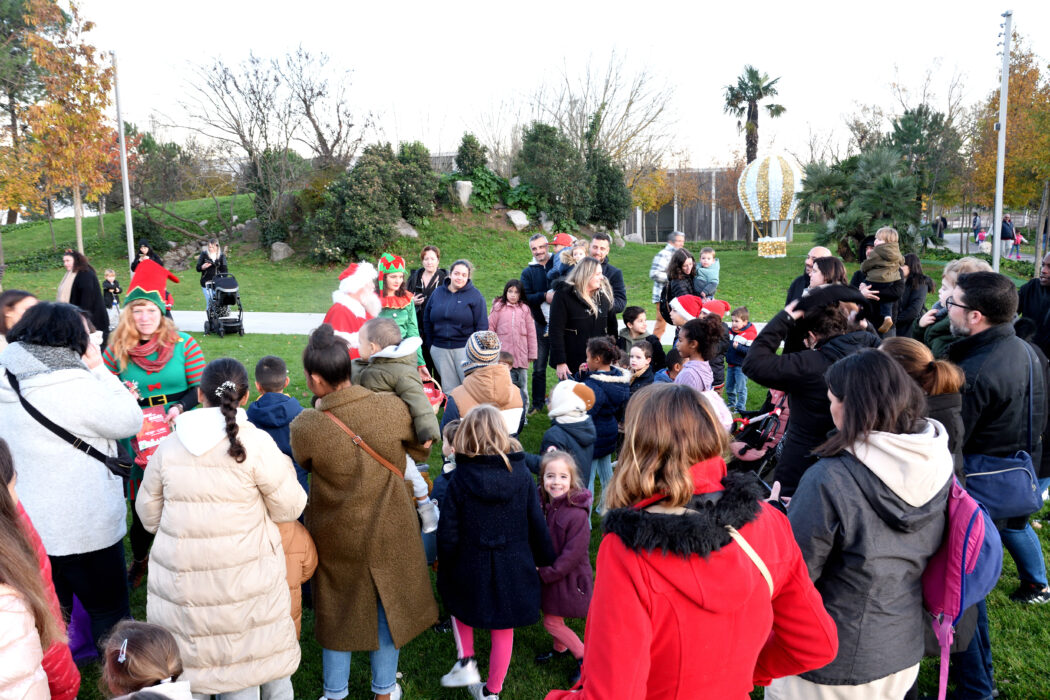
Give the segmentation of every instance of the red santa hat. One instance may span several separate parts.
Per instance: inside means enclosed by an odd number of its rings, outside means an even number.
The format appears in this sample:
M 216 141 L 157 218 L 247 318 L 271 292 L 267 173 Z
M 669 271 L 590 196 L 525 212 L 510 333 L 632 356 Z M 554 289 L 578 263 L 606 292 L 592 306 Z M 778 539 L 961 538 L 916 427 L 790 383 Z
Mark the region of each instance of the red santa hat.
M 714 314 L 720 317 L 723 317 L 730 312 L 731 308 L 730 304 L 723 300 L 711 299 L 703 302 L 701 311 L 704 313 Z
M 703 301 L 699 296 L 691 295 L 682 295 L 672 300 L 669 305 L 671 309 L 687 321 L 691 320 L 699 316 L 703 311 Z
M 339 276 L 339 291 L 345 294 L 353 294 L 365 288 L 373 288 L 377 277 L 377 273 L 374 267 L 368 262 L 360 262 L 356 263 L 351 263 Z

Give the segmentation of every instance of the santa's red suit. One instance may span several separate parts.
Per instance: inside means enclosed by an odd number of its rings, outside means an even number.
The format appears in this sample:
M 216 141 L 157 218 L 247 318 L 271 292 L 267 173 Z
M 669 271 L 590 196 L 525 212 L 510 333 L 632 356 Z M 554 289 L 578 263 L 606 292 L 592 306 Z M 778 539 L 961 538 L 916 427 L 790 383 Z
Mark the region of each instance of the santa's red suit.
M 340 281 L 339 289 L 333 293 L 333 305 L 325 315 L 324 322 L 330 324 L 337 335 L 349 342 L 351 359 L 359 357 L 359 331 L 366 321 L 377 316 L 381 308 L 381 303 L 374 290 L 377 273 L 371 264 L 364 262 L 350 264 L 339 277 Z

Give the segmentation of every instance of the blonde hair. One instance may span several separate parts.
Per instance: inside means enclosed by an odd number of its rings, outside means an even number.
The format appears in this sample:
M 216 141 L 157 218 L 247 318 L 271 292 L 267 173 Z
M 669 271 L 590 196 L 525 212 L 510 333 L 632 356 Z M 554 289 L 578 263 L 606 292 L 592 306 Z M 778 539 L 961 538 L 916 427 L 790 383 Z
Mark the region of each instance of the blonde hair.
M 99 684 L 104 694 L 112 697 L 131 694 L 169 679 L 175 681 L 183 672 L 183 665 L 175 638 L 169 631 L 157 625 L 130 620 L 123 620 L 114 627 L 103 645 L 103 666 Z
M 597 316 L 599 312 L 599 306 L 597 302 L 597 297 L 604 296 L 607 302 L 611 302 L 613 298 L 612 288 L 608 280 L 603 277 L 601 285 L 593 296 L 587 292 L 587 285 L 597 270 L 601 269 L 601 265 L 594 257 L 585 257 L 575 265 L 566 278 L 566 283 L 574 289 L 579 297 L 587 306 L 592 315 Z
M 585 488 L 579 473 L 578 466 L 574 457 L 568 452 L 560 450 L 551 450 L 542 455 L 538 476 L 540 485 L 540 495 L 541 501 L 545 503 L 550 501 L 549 496 L 544 488 L 542 488 L 543 480 L 546 469 L 551 464 L 558 461 L 563 461 L 568 467 L 570 479 L 570 493 L 581 490 Z
M 116 274 L 115 270 L 110 268 L 106 268 L 105 270 L 104 268 L 104 276 L 108 276 L 111 275 L 115 276 Z
M 942 273 L 942 281 L 947 282 L 955 287 L 959 275 L 977 272 L 993 272 L 991 265 L 985 261 L 975 257 L 969 256 L 949 261 L 945 266 Z
M 664 504 L 670 507 L 684 506 L 692 498 L 694 485 L 689 468 L 698 462 L 724 454 L 728 447 L 728 435 L 719 423 L 701 394 L 688 386 L 677 384 L 654 384 L 640 390 L 627 405 L 624 445 L 619 457 L 618 468 L 605 496 L 607 508 L 628 507 L 657 493 L 666 495 Z
M 509 471 L 513 470 L 507 454 L 523 450 L 520 443 L 508 435 L 506 425 L 499 411 L 492 404 L 480 404 L 471 409 L 461 421 L 453 439 L 453 446 L 456 454 L 471 457 L 482 455 L 500 455 Z
M 117 326 L 110 337 L 108 347 L 111 351 L 111 356 L 117 361 L 118 371 L 123 372 L 129 364 L 129 357 L 128 350 L 139 343 L 141 337 L 135 325 L 132 315 L 133 309 L 146 304 L 156 305 L 150 301 L 143 299 L 136 299 L 125 306 L 121 313 Z M 156 333 L 160 336 L 162 345 L 175 344 L 179 338 L 179 333 L 173 321 L 161 312 L 161 320 Z
M 878 229 L 875 235 L 875 238 L 886 243 L 899 243 L 899 235 L 896 229 L 892 227 L 883 227 Z

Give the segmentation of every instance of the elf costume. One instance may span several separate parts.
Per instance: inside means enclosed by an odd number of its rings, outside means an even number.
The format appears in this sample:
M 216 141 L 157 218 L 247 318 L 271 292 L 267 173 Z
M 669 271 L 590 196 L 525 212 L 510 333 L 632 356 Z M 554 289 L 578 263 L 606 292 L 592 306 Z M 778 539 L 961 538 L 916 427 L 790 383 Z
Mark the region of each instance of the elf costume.
M 339 289 L 332 293 L 333 303 L 322 321 L 332 326 L 335 334 L 346 339 L 350 346 L 350 356 L 353 360 L 359 357 L 359 330 L 366 321 L 377 316 L 381 309 L 380 301 L 373 291 L 376 278 L 375 268 L 367 262 L 350 264 L 339 276 Z
M 416 313 L 412 295 L 407 292 L 404 280 L 400 290 L 401 296 L 389 295 L 384 293 L 384 280 L 387 275 L 401 273 L 407 280 L 407 268 L 403 257 L 387 253 L 378 260 L 378 285 L 382 309 L 379 314 L 379 318 L 390 318 L 397 323 L 403 340 L 412 337 L 420 337 Z M 422 344 L 416 351 L 417 357 L 417 367 L 425 365 L 422 352 Z

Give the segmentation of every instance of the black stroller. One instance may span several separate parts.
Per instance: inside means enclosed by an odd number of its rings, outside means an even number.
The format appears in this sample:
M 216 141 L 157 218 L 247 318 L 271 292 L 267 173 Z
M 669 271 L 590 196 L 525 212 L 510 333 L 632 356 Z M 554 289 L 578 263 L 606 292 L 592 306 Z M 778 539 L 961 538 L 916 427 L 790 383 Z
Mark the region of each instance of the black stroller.
M 244 336 L 243 319 L 243 309 L 239 293 L 239 287 L 235 277 L 227 273 L 217 273 L 213 279 L 206 283 L 205 287 L 211 287 L 212 291 L 206 312 L 206 319 L 204 329 L 204 334 L 214 333 L 221 337 L 228 333 L 237 333 Z
M 786 393 L 770 389 L 766 401 L 758 412 L 750 412 L 742 414 L 742 418 L 735 420 L 733 434 L 731 438 L 731 457 L 727 466 L 731 471 L 753 471 L 764 481 L 771 483 L 777 461 L 778 449 L 786 427 L 789 413 Z

